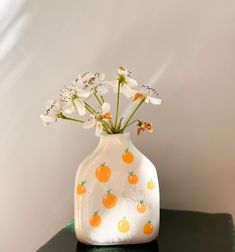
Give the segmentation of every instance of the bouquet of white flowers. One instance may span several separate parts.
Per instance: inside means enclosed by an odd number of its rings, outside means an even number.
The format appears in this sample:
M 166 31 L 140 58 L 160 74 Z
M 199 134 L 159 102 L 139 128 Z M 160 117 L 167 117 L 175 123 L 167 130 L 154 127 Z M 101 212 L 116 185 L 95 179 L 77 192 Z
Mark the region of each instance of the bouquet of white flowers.
M 87 72 L 82 75 L 79 75 L 77 79 L 69 86 L 65 86 L 61 91 L 58 100 L 49 100 L 46 105 L 46 112 L 40 116 L 45 127 L 54 123 L 59 119 L 69 120 L 80 123 L 87 129 L 95 127 L 96 136 L 100 136 L 102 133 L 111 134 L 120 134 L 124 132 L 128 126 L 136 123 L 137 127 L 137 133 L 144 131 L 152 132 L 153 130 L 152 123 L 143 121 L 138 119 L 133 120 L 134 115 L 143 103 L 151 103 L 155 105 L 161 105 L 161 100 L 156 97 L 158 94 L 156 90 L 146 85 L 142 85 L 140 90 L 137 89 L 138 83 L 130 77 L 130 72 L 123 67 L 118 67 L 117 78 L 113 81 L 105 81 L 105 75 L 100 73 L 93 73 Z M 119 118 L 120 93 L 126 97 L 133 100 L 131 101 L 137 105 L 126 118 L 123 117 Z M 111 88 L 117 95 L 116 112 L 114 119 L 110 112 L 111 107 L 110 104 L 105 101 L 105 96 Z M 67 114 L 78 113 L 79 116 L 84 116 L 88 115 L 88 117 L 84 120 L 68 117 Z M 89 100 L 93 98 L 97 100 L 97 105 L 96 109 L 89 104 Z

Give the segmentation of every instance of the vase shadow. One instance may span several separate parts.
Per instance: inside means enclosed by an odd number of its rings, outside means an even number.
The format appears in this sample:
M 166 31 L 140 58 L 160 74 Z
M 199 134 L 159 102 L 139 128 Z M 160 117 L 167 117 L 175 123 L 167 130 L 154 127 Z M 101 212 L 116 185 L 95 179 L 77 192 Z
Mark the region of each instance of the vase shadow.
M 96 246 L 86 245 L 79 242 L 77 242 L 77 246 L 76 251 L 79 252 L 159 252 L 159 249 L 157 240 L 154 241 L 149 243 L 132 245 L 124 245 L 106 246 Z

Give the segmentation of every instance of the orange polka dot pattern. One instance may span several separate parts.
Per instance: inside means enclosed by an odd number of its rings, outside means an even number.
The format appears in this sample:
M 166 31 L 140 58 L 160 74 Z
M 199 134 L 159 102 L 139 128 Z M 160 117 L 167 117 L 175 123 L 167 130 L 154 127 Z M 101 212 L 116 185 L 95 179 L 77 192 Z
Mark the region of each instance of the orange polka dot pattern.
M 110 167 L 104 162 L 96 167 L 95 173 L 96 179 L 101 183 L 107 183 L 110 179 L 112 175 L 112 171 Z M 106 193 L 101 200 L 102 204 L 105 209 L 109 209 L 109 212 L 113 208 L 118 204 L 118 198 L 112 191 L 110 187 L 106 192 Z M 129 232 L 131 228 L 131 223 L 125 216 L 117 221 L 117 229 L 120 233 L 124 234 Z M 102 224 L 102 217 L 98 209 L 90 215 L 89 220 L 90 227 L 95 228 L 99 228 Z M 123 162 L 129 165 L 133 163 L 135 159 L 133 153 L 127 147 L 122 154 L 121 158 Z M 127 183 L 132 186 L 138 185 L 139 179 L 138 174 L 135 174 L 133 170 L 129 170 L 127 177 Z M 78 183 L 76 189 L 76 193 L 78 197 L 84 197 L 87 191 L 86 184 L 86 180 L 82 180 L 81 183 Z M 147 211 L 148 208 L 143 199 L 136 203 L 136 209 L 135 211 L 139 214 L 144 215 Z M 148 220 L 143 227 L 143 232 L 145 235 L 149 235 L 153 233 L 154 228 L 150 220 Z M 154 182 L 151 178 L 147 182 L 146 187 L 149 191 L 154 190 L 156 186 Z

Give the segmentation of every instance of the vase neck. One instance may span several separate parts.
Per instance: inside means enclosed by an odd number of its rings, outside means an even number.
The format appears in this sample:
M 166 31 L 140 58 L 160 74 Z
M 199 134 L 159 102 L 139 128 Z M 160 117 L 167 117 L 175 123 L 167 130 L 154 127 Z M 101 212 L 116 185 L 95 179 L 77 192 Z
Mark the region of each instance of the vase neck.
M 131 138 L 129 133 L 126 133 L 122 134 L 112 134 L 102 135 L 100 138 L 100 140 L 99 145 L 110 144 L 124 145 L 128 145 L 132 144 Z

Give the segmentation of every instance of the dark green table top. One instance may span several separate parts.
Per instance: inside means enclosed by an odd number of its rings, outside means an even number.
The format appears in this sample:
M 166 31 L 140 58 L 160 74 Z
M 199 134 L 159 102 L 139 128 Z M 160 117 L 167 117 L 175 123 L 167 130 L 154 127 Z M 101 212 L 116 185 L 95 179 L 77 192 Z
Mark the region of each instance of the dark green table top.
M 64 228 L 60 231 L 50 240 L 37 251 L 40 252 L 107 252 L 181 252 L 235 252 L 234 243 L 234 238 L 235 236 L 232 216 L 228 214 L 211 214 L 198 212 L 186 211 L 170 210 L 162 209 L 161 214 L 160 235 L 156 241 L 146 244 L 141 245 L 109 246 L 89 246 L 79 243 L 76 239 L 74 230 L 70 228 Z

